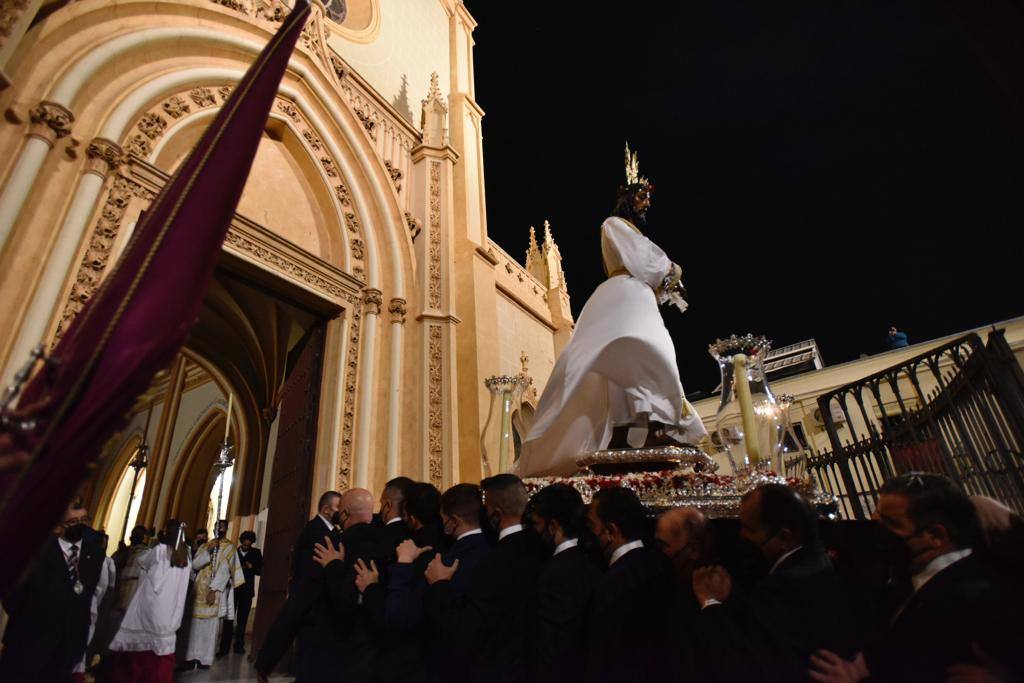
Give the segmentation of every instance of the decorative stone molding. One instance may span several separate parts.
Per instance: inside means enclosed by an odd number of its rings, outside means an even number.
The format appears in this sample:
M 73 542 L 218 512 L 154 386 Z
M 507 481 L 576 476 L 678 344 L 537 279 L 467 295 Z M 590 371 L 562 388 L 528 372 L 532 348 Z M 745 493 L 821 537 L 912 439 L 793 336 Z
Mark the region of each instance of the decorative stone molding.
M 396 192 L 401 192 L 402 187 L 400 182 L 403 177 L 402 171 L 392 165 L 390 161 L 385 160 L 384 164 L 396 188 Z
M 87 159 L 86 172 L 94 173 L 103 178 L 112 170 L 120 166 L 124 159 L 124 153 L 120 145 L 107 139 L 98 137 L 92 140 L 86 150 Z
M 363 289 L 363 300 L 366 314 L 380 315 L 383 301 L 381 290 L 371 288 Z
M 124 140 L 125 152 L 146 161 L 173 121 L 197 112 L 222 105 L 229 98 L 234 86 L 230 85 L 194 87 L 171 95 L 140 116 Z M 274 109 L 288 118 L 297 134 L 321 165 L 342 208 L 346 227 L 353 237 L 350 243 L 354 260 L 352 272 L 363 280 L 365 252 L 364 241 L 359 220 L 354 210 L 349 191 L 343 180 L 338 162 L 331 154 L 320 135 L 313 129 L 294 102 L 279 95 L 274 104 Z M 307 273 L 289 273 L 306 282 Z M 283 269 L 283 264 L 272 264 L 278 270 Z M 314 285 L 322 291 L 328 291 L 319 285 Z M 239 243 L 235 245 L 241 249 L 243 244 Z
M 344 397 L 341 451 L 338 475 L 340 488 L 348 488 L 351 483 L 354 441 L 353 436 L 355 417 L 355 404 L 358 370 L 359 347 L 362 316 L 360 308 L 355 301 L 350 301 L 351 322 L 350 323 L 345 375 Z
M 121 229 L 125 211 L 133 197 L 151 201 L 156 195 L 140 184 L 121 175 L 116 175 L 101 212 L 100 218 L 91 236 L 87 250 L 79 266 L 68 300 L 65 304 L 56 333 L 55 342 L 60 339 L 70 323 L 81 310 L 98 288 L 110 260 L 114 244 Z
M 29 5 L 29 0 L 5 0 L 0 8 L 0 47 L 5 46 L 15 27 Z
M 226 236 L 225 244 L 238 251 L 246 254 L 277 272 L 291 277 L 302 282 L 334 299 L 344 299 L 346 294 L 347 290 L 335 282 L 328 279 L 297 262 L 289 259 L 266 246 L 232 229 Z
M 429 324 L 428 329 L 428 472 L 430 480 L 436 487 L 441 488 L 443 483 L 443 429 L 444 425 L 443 410 L 443 333 L 441 325 Z
M 354 112 L 368 133 L 371 139 L 375 141 L 377 137 L 375 129 L 376 129 L 376 122 L 372 119 L 368 113 L 356 108 Z
M 420 234 L 422 228 L 419 222 L 409 211 L 404 212 L 404 216 L 407 228 L 410 234 L 411 241 L 415 241 L 416 237 Z
M 406 320 L 407 310 L 407 301 L 402 298 L 394 298 L 390 300 L 388 311 L 392 316 L 392 322 L 395 323 L 404 324 Z
M 441 163 L 437 161 L 431 161 L 429 175 L 429 209 L 430 213 L 429 226 L 428 298 L 428 304 L 430 308 L 437 310 L 441 308 L 442 299 L 441 294 L 441 225 L 440 221 L 441 207 L 441 189 L 440 185 L 441 177 Z
M 70 134 L 72 125 L 75 119 L 74 115 L 68 108 L 53 102 L 43 101 L 29 111 L 31 125 L 29 134 L 45 141 L 52 146 L 55 141 Z

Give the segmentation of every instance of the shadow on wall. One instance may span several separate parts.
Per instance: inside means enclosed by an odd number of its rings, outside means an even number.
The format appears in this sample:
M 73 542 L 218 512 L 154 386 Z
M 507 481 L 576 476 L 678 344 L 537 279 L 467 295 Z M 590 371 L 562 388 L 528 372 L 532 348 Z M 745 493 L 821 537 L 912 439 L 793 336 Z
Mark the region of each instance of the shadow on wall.
M 409 101 L 408 84 L 408 76 L 403 73 L 401 86 L 398 93 L 393 100 L 392 104 L 401 116 L 405 118 L 410 123 L 415 125 L 411 106 Z

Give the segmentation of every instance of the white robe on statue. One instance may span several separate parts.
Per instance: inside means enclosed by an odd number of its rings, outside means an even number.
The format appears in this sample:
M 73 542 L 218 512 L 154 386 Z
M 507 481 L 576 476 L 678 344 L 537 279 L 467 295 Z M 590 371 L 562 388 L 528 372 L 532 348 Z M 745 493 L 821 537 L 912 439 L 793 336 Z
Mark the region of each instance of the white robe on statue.
M 193 568 L 198 571 L 195 581 L 195 590 L 192 611 L 192 619 L 185 661 L 198 660 L 203 666 L 211 666 L 214 660 L 217 644 L 220 619 L 227 607 L 225 591 L 231 586 L 231 576 L 228 563 L 219 549 L 216 553 L 211 553 L 211 546 L 208 542 L 197 553 L 193 562 Z M 216 599 L 213 605 L 208 605 L 206 601 L 208 590 L 216 591 Z
M 520 476 L 568 476 L 577 472 L 576 457 L 608 446 L 615 426 L 635 424 L 642 415 L 678 429 L 670 435 L 682 443 L 696 444 L 707 434 L 698 415 L 684 398 L 675 357 L 675 348 L 657 306 L 664 279 L 679 271 L 662 250 L 627 221 L 611 216 L 602 225 L 602 254 L 608 279 L 596 289 L 579 315 L 572 338 L 558 358 L 537 407 L 534 422 L 513 471 Z
M 176 636 L 184 611 L 190 573 L 190 567 L 173 567 L 170 563 L 171 548 L 163 543 L 141 553 L 137 560 L 137 566 L 140 572 L 137 587 L 116 635 L 109 646 L 111 651 L 132 652 L 152 651 L 159 656 L 174 654 Z

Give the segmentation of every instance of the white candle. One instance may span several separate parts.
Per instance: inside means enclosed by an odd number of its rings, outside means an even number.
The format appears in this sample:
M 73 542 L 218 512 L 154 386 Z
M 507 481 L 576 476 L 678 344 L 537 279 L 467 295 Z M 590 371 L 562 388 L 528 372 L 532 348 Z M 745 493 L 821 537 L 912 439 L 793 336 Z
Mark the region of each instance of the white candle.
M 229 391 L 229 398 L 227 406 L 226 417 L 225 432 L 224 439 L 224 443 L 227 443 L 229 436 L 231 421 L 231 416 L 233 401 L 233 393 Z
M 747 373 L 747 357 L 743 354 L 738 354 L 733 358 L 734 370 L 734 379 L 736 387 L 736 393 L 740 406 L 746 449 L 751 465 L 757 465 L 760 461 L 760 451 L 750 388 Z

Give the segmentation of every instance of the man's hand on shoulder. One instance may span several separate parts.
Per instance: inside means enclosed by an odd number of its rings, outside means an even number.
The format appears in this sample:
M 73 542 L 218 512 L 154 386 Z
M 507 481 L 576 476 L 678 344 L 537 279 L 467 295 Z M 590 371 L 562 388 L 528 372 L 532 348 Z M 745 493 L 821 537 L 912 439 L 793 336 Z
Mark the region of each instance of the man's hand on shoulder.
M 460 562 L 457 558 L 450 567 L 444 564 L 441 558 L 440 553 L 431 560 L 426 569 L 424 575 L 427 581 L 431 585 L 440 581 L 447 581 L 451 579 L 457 571 Z
M 324 544 L 315 543 L 313 557 L 314 561 L 324 567 L 334 561 L 344 561 L 345 557 L 345 550 L 343 545 L 339 542 L 336 547 L 329 536 L 324 536 Z

